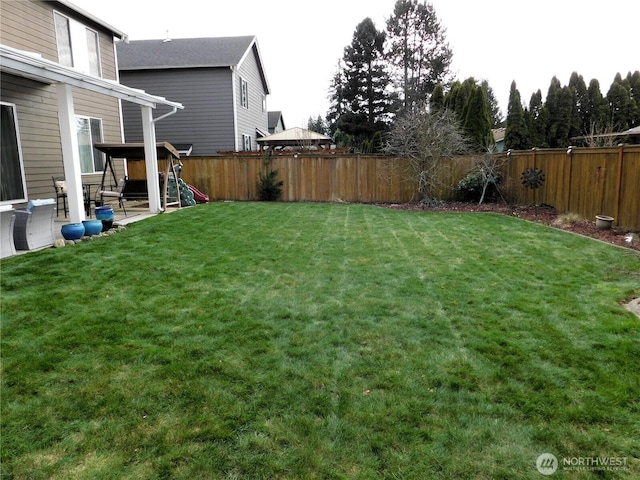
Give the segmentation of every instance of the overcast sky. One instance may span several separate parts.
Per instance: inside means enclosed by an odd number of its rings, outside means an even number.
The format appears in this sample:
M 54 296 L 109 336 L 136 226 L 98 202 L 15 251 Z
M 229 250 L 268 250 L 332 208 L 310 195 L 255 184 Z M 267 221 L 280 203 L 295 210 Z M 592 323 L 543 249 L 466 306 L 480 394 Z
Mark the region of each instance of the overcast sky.
M 523 101 L 527 104 L 532 93 L 540 89 L 544 98 L 554 74 L 564 86 L 574 70 L 582 75 L 587 85 L 592 78 L 598 79 L 604 96 L 618 71 L 624 77 L 630 71 L 640 70 L 640 45 L 638 25 L 640 2 L 636 0 L 500 0 L 431 0 L 437 15 L 446 30 L 446 36 L 453 53 L 452 72 L 461 80 L 473 76 L 477 79 L 486 79 L 493 90 L 505 115 L 511 82 L 515 80 Z M 395 5 L 395 0 L 213 0 L 70 0 L 78 6 L 127 34 L 131 40 L 166 38 L 167 29 L 171 38 L 181 38 L 256 35 L 271 90 L 268 100 L 268 110 L 282 110 L 287 128 L 306 125 L 309 117 L 325 116 L 329 106 L 327 97 L 329 85 L 345 46 L 350 45 L 356 25 L 369 16 L 380 30 L 384 29 Z

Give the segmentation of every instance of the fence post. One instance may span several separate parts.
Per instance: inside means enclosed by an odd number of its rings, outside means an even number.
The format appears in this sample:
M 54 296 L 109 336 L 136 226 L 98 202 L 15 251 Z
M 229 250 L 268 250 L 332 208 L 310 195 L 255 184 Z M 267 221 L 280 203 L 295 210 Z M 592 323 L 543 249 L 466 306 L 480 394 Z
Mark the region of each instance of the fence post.
M 622 178 L 622 166 L 624 155 L 623 146 L 619 146 L 618 161 L 618 166 L 616 188 L 615 196 L 614 213 L 615 223 L 618 224 L 619 222 L 619 215 L 620 197 Z
M 565 206 L 564 210 L 567 212 L 571 212 L 570 206 L 571 190 L 572 162 L 573 155 L 572 148 L 570 146 L 567 152 L 568 156 L 568 171 L 567 180 L 565 186 Z

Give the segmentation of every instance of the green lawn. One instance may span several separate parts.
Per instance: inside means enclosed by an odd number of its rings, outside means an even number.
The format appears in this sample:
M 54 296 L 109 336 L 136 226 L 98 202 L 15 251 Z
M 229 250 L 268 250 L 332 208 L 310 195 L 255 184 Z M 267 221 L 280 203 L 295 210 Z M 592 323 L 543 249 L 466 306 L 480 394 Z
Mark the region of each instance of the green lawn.
M 640 258 L 639 254 L 514 218 L 490 214 L 439 214 L 396 211 L 364 205 L 218 203 L 194 207 L 136 223 L 117 235 L 61 249 L 49 249 L 1 261 L 2 368 L 1 417 L 2 478 L 29 479 L 376 479 L 443 479 L 640 478 L 640 320 L 617 303 L 640 293 Z M 563 471 L 563 458 L 622 457 L 625 471 Z M 535 469 L 538 455 L 553 452 L 561 464 L 554 476 L 544 477 Z

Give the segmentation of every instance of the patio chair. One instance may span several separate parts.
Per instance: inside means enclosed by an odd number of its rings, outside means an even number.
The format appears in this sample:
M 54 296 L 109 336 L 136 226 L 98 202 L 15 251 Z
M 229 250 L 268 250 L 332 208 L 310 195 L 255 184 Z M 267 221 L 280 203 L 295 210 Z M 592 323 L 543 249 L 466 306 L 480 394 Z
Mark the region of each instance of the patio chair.
M 123 210 L 126 217 L 126 210 L 124 206 L 124 199 L 123 192 L 126 183 L 126 179 L 120 179 L 117 186 L 112 190 L 98 190 L 97 193 L 100 197 L 101 206 L 105 204 L 105 198 L 112 199 L 118 199 L 119 205 Z
M 56 216 L 60 215 L 59 214 L 60 208 L 59 203 L 61 198 L 63 202 L 64 214 L 65 218 L 68 212 L 67 205 L 67 195 L 66 182 L 64 177 L 58 177 L 52 176 L 52 179 L 56 195 Z
M 55 240 L 54 231 L 54 221 L 55 203 L 53 198 L 49 199 L 30 201 L 26 209 L 23 210 L 19 209 L 15 210 L 14 236 L 14 242 L 16 250 L 32 250 L 53 245 Z
M 3 258 L 15 255 L 16 252 L 14 244 L 14 233 L 15 211 L 13 207 L 9 205 L 5 206 L 0 206 L 0 258 Z

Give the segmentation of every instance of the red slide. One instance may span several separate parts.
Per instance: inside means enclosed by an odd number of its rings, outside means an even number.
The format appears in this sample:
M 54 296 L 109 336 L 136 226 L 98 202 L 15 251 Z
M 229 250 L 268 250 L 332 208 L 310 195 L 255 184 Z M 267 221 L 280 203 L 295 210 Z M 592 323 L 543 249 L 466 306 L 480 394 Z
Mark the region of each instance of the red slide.
M 209 197 L 201 192 L 196 188 L 193 186 L 189 184 L 187 184 L 188 188 L 190 189 L 194 196 L 195 201 L 198 203 L 205 203 L 209 202 Z

